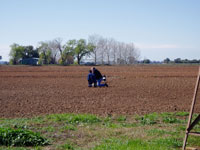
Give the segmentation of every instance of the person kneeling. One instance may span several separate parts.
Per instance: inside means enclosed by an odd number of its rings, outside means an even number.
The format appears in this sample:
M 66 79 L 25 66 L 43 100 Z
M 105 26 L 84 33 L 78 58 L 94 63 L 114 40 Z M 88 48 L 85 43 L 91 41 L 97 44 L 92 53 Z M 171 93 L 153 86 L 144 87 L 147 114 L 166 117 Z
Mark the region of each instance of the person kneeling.
M 96 84 L 96 80 L 95 75 L 91 72 L 93 71 L 89 70 L 88 79 L 87 77 L 88 81 L 88 87 L 92 87 L 92 85 L 93 83 L 95 88 L 97 85 Z
M 91 68 L 91 69 L 95 77 L 95 79 L 96 79 L 98 84 L 96 84 L 100 87 L 106 87 L 104 86 L 108 87 L 108 84 L 106 82 L 106 76 L 104 75 L 103 77 L 102 75 L 99 70 L 98 70 L 94 67 Z M 102 80 L 104 81 L 104 84 L 101 84 Z

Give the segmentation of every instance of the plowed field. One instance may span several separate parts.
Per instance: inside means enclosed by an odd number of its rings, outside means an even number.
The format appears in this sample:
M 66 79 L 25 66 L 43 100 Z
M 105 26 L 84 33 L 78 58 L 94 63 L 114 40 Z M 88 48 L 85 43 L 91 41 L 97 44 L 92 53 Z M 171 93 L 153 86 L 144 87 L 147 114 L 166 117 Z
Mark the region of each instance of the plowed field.
M 138 114 L 143 114 L 153 112 L 164 112 L 185 111 L 189 111 L 190 107 L 197 75 L 198 71 L 198 66 L 155 66 L 152 65 L 148 66 L 106 66 L 96 67 L 102 74 L 106 74 L 109 86 L 108 88 L 104 87 L 100 88 L 91 88 L 87 87 L 87 82 L 86 78 L 90 67 L 84 66 L 44 66 L 40 67 L 24 66 L 0 66 L 0 118 L 19 117 L 29 117 L 42 114 L 61 113 L 89 113 L 101 115 L 116 114 L 124 114 L 129 115 L 137 113 Z M 197 101 L 196 112 L 199 112 L 200 105 Z M 199 95 L 198 100 L 200 101 Z

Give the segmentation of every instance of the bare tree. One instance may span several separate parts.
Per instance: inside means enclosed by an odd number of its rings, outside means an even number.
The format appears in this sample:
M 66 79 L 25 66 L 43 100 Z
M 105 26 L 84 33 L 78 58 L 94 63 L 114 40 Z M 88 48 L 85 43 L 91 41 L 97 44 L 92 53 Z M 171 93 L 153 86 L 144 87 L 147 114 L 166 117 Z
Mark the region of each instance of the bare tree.
M 102 39 L 102 37 L 100 35 L 94 34 L 90 36 L 89 35 L 88 42 L 89 43 L 90 43 L 94 45 L 95 47 L 93 51 L 91 56 L 94 58 L 94 62 L 96 66 L 98 60 L 98 56 L 100 52 L 101 48 L 100 39 Z
M 115 40 L 112 38 L 108 38 L 110 39 L 106 39 L 106 46 L 105 51 L 107 58 L 107 63 L 110 64 L 112 51 L 114 50 L 112 50 L 113 48 L 114 43 L 115 45 Z
M 117 53 L 118 57 L 117 58 L 117 63 L 120 64 L 124 64 L 123 55 L 124 47 L 125 43 L 121 42 L 119 42 L 118 45 L 118 49 Z
M 105 60 L 104 62 L 105 57 L 104 59 L 105 55 L 106 47 L 106 43 L 107 41 L 103 38 L 102 37 L 99 41 L 99 45 L 98 43 L 100 50 L 100 54 L 99 52 L 100 56 L 101 64 L 104 64 Z
M 61 46 L 62 42 L 62 39 L 61 38 L 57 38 L 53 40 L 48 42 L 49 49 L 51 50 L 53 63 L 56 64 L 57 60 L 57 59 L 61 58 L 63 49 L 62 48 L 62 44 Z M 58 57 L 58 53 L 59 51 L 59 55 Z
M 131 43 L 127 45 L 128 47 L 128 64 L 134 64 L 139 58 L 139 53 L 137 49 L 133 43 Z
M 39 42 L 39 49 L 38 47 L 40 58 L 39 60 L 41 65 L 42 64 L 44 63 L 45 64 L 49 64 L 51 61 L 51 51 L 48 46 L 48 42 Z
M 111 53 L 113 61 L 113 64 L 116 64 L 117 62 L 117 56 L 118 46 L 118 42 L 113 39 L 113 41 L 111 45 Z
M 42 50 L 39 50 L 44 52 L 48 50 L 49 53 L 51 58 L 51 62 L 52 64 L 56 64 L 58 59 L 59 59 L 60 57 L 63 62 L 62 54 L 64 49 L 62 45 L 62 40 L 61 38 L 58 38 L 54 39 L 50 41 L 45 42 L 41 42 L 39 43 L 40 45 L 40 49 Z
M 98 59 L 98 57 L 101 62 L 101 64 L 104 64 L 105 60 L 109 65 L 112 61 L 113 63 L 114 64 L 132 64 L 136 62 L 136 61 L 139 57 L 139 53 L 137 49 L 135 47 L 133 43 L 128 44 L 123 42 L 119 42 L 112 38 L 104 38 L 100 36 L 96 35 L 93 35 L 89 37 L 89 41 L 95 45 L 95 50 L 93 51 L 93 55 L 95 63 L 96 64 Z
M 122 55 L 123 55 L 124 64 L 128 64 L 128 52 L 129 48 L 127 43 L 126 45 L 124 42 L 123 47 L 123 51 Z

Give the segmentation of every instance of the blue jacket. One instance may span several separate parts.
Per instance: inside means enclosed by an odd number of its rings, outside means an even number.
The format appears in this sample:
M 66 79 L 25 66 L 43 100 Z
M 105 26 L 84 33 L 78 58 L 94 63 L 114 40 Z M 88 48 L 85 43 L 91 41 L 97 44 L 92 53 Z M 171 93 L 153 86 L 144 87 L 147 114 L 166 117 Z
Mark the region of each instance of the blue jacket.
M 89 82 L 95 82 L 96 79 L 94 74 L 93 73 L 89 73 L 87 79 Z

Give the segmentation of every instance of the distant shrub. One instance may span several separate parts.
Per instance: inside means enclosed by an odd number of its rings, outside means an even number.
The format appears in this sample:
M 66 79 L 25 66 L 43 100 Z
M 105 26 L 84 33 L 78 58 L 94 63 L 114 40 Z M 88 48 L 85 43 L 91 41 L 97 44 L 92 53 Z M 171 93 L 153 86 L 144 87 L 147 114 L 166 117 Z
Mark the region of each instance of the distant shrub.
M 93 123 L 97 123 L 102 121 L 97 117 L 98 116 L 87 114 L 51 114 L 53 115 L 49 115 L 47 118 L 51 120 L 60 121 L 58 122 L 65 121 L 69 124 L 75 124 L 88 123 L 92 124 Z
M 136 117 L 136 120 L 140 122 L 141 124 L 146 125 L 152 125 L 157 123 L 158 121 L 158 114 L 157 113 L 153 113 L 151 114 L 147 114 L 143 116 Z
M 62 150 L 74 150 L 74 147 L 72 145 L 68 144 L 63 144 L 65 145 L 58 146 L 57 149 Z
M 68 126 L 64 126 L 61 130 L 61 131 L 68 130 L 74 131 L 78 129 L 76 128 L 72 125 L 66 125 Z
M 126 116 L 119 116 L 117 119 L 118 122 L 121 122 L 126 121 Z
M 167 116 L 163 117 L 162 121 L 164 122 L 162 123 L 181 123 L 181 120 L 171 116 Z
M 11 146 L 37 146 L 48 145 L 49 143 L 50 142 L 46 139 L 40 136 L 40 134 L 38 133 L 33 132 L 29 130 L 21 129 L 2 128 L 1 128 L 0 129 L 0 145 Z
M 38 63 L 38 65 L 43 65 L 43 59 L 39 58 Z
M 76 61 L 74 61 L 73 65 L 78 65 L 78 62 Z
M 178 116 L 182 116 L 180 117 L 184 116 L 188 116 L 189 114 L 189 112 L 176 112 L 175 115 Z
M 162 138 L 154 140 L 153 143 L 159 144 L 163 146 L 164 147 L 165 146 L 173 148 L 177 148 L 182 146 L 182 139 L 178 139 L 173 137 L 170 137 L 166 138 Z
M 185 115 L 185 113 L 178 112 L 180 113 L 176 112 L 178 113 L 174 113 L 164 112 L 166 113 L 161 113 L 160 115 L 163 123 L 180 123 L 184 121 L 182 120 L 177 118 L 177 116 Z
M 14 65 L 15 64 L 13 59 L 10 59 L 9 63 L 10 65 Z

